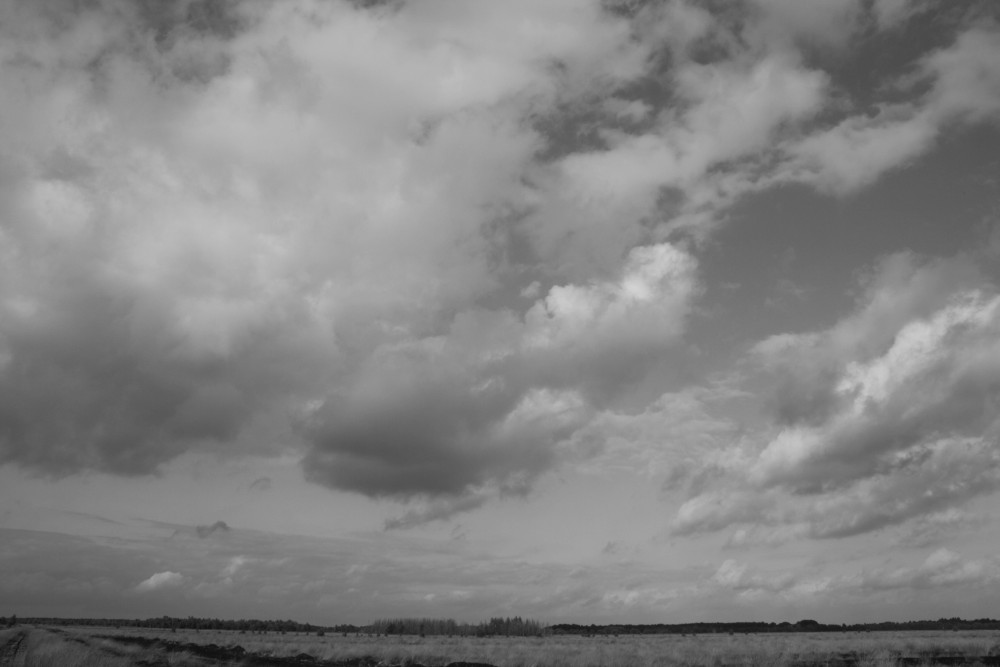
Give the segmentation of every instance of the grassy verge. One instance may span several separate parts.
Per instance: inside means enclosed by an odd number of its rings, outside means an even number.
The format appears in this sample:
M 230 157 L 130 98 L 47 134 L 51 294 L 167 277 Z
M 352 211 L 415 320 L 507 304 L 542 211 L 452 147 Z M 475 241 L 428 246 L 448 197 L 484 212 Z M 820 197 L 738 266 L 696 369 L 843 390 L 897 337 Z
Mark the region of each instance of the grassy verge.
M 477 662 L 506 667 L 693 667 L 697 665 L 749 667 L 854 664 L 866 667 L 894 667 L 905 664 L 933 664 L 939 656 L 975 658 L 1000 655 L 1000 631 L 877 633 L 827 633 L 784 635 L 610 636 L 591 637 L 565 636 L 504 638 L 387 636 L 288 634 L 255 635 L 221 631 L 177 631 L 128 628 L 82 628 L 71 631 L 82 636 L 110 635 L 154 637 L 173 642 L 226 646 L 237 645 L 251 653 L 290 658 L 305 653 L 320 660 L 337 662 L 369 657 L 386 665 L 418 664 L 437 667 L 453 662 Z

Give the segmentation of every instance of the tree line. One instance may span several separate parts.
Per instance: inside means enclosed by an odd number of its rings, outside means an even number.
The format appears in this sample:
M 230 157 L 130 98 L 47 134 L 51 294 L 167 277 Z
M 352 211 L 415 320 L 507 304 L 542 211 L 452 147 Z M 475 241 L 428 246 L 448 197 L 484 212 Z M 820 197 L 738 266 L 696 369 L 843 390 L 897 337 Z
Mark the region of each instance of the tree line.
M 605 625 L 559 624 L 549 626 L 548 631 L 553 634 L 601 635 L 640 634 L 709 634 L 716 633 L 749 634 L 753 633 L 838 632 L 904 631 L 933 630 L 1000 630 L 1000 620 L 985 618 L 970 620 L 955 617 L 932 620 L 846 624 L 823 624 L 811 619 L 802 620 L 796 623 L 782 622 L 706 622 L 675 624 L 609 624 Z
M 732 633 L 853 632 L 939 630 L 1000 630 L 1000 620 L 985 618 L 968 620 L 957 617 L 915 621 L 844 624 L 825 624 L 809 619 L 796 622 L 706 622 L 675 624 L 558 624 L 547 626 L 537 621 L 518 617 L 495 617 L 480 623 L 458 622 L 452 619 L 418 618 L 397 618 L 379 619 L 368 625 L 343 624 L 324 626 L 287 620 L 227 619 L 190 617 L 184 618 L 165 616 L 144 619 L 35 617 L 18 619 L 15 614 L 8 617 L 0 616 L 0 627 L 21 623 L 35 625 L 60 625 L 199 630 L 222 630 L 249 633 L 341 633 L 387 635 L 456 636 L 541 636 L 554 634 L 603 635 L 690 634 Z
M 103 618 L 62 618 L 46 617 L 22 618 L 21 623 L 37 625 L 61 625 L 84 626 L 152 628 L 159 629 L 211 630 L 241 631 L 254 633 L 261 632 L 296 632 L 339 631 L 342 627 L 355 632 L 355 626 L 321 626 L 289 620 L 227 619 L 190 617 L 184 618 L 163 616 L 143 619 Z
M 337 633 L 394 635 L 516 636 L 541 636 L 547 629 L 538 621 L 516 617 L 497 617 L 478 624 L 460 623 L 452 619 L 416 618 L 397 618 L 377 620 L 368 625 L 359 625 L 346 624 L 323 626 L 286 620 L 228 619 L 190 617 L 184 618 L 162 616 L 142 619 L 100 618 L 67 618 L 39 617 L 21 619 L 22 623 L 37 625 L 58 625 L 143 628 L 179 630 L 219 630 L 249 633 Z M 9 624 L 16 622 L 16 617 L 12 616 Z M 4 624 L 5 618 L 0 616 L 0 624 Z
M 375 634 L 398 635 L 407 635 L 490 636 L 541 636 L 546 633 L 546 628 L 539 621 L 518 617 L 496 617 L 477 624 L 459 623 L 453 619 L 409 618 L 379 619 L 372 623 L 367 630 Z

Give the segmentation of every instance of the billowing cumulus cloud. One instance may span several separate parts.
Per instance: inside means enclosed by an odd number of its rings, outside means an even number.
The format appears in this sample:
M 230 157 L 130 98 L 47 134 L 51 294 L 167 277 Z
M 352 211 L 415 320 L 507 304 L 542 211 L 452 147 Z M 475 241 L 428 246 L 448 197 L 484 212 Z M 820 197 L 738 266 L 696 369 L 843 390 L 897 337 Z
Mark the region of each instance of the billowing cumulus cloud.
M 512 312 L 473 311 L 459 316 L 445 334 L 395 346 L 372 357 L 352 392 L 331 396 L 308 416 L 305 431 L 314 445 L 305 463 L 307 474 L 316 481 L 377 496 L 399 497 L 460 495 L 494 487 L 499 493 L 523 493 L 535 477 L 551 465 L 555 446 L 586 422 L 593 410 L 642 373 L 652 359 L 672 344 L 680 334 L 696 282 L 691 257 L 667 244 L 634 249 L 619 280 L 553 287 L 518 319 Z
M 914 79 L 927 89 L 911 104 L 882 103 L 876 115 L 854 107 L 821 64 L 870 24 L 898 25 L 919 8 L 892 3 L 751 1 L 722 13 L 688 2 L 638 4 L 573 0 L 351 4 L 347 2 L 71 2 L 7 3 L 0 11 L 0 81 L 5 109 L 0 127 L 0 460 L 58 476 L 89 469 L 128 475 L 148 474 L 192 448 L 230 455 L 298 450 L 308 479 L 328 487 L 415 503 L 390 526 L 403 527 L 472 509 L 496 497 L 526 494 L 567 448 L 611 452 L 594 441 L 631 429 L 629 416 L 662 423 L 673 399 L 631 394 L 660 360 L 677 352 L 703 292 L 699 246 L 744 194 L 795 181 L 840 194 L 853 191 L 927 151 L 947 124 L 989 121 L 996 112 L 996 27 L 973 16 L 950 44 L 914 63 Z M 903 410 L 906 388 L 878 385 L 879 374 L 898 372 L 930 389 L 975 394 L 986 380 L 962 370 L 973 360 L 954 351 L 920 361 L 902 343 L 896 352 L 858 332 L 883 358 L 846 356 L 835 336 L 787 339 L 790 354 L 814 344 L 825 361 L 786 382 L 805 389 L 779 410 L 788 425 L 754 467 L 755 484 L 803 490 L 811 469 L 843 461 L 846 444 L 908 437 L 940 417 L 947 426 L 933 441 L 884 446 L 868 460 L 843 465 L 836 482 L 849 486 L 887 466 L 958 466 L 945 442 L 974 436 L 965 419 L 987 426 L 991 411 L 928 397 L 914 415 Z M 970 295 L 961 303 L 933 305 L 927 336 L 943 351 L 956 336 L 985 356 L 992 327 L 989 294 Z M 717 440 L 731 431 L 710 415 Z
M 830 489 L 894 469 L 919 469 L 922 465 L 943 466 L 958 451 L 969 449 L 970 456 L 978 441 L 991 446 L 998 414 L 995 399 L 1000 383 L 1000 367 L 996 363 L 1000 330 L 1000 295 L 975 290 L 954 292 L 931 313 L 871 335 L 893 335 L 889 346 L 882 348 L 871 338 L 857 342 L 875 353 L 869 357 L 861 352 L 834 361 L 839 364 L 826 391 L 817 389 L 808 393 L 828 391 L 827 412 L 810 424 L 790 424 L 766 447 L 752 473 L 763 484 L 785 484 L 802 491 Z M 813 347 L 823 356 L 824 340 L 786 338 L 783 347 L 791 352 L 800 342 L 806 346 L 798 355 Z M 892 300 L 891 293 L 873 297 Z M 963 447 L 963 438 L 974 438 Z
M 771 408 L 776 428 L 760 449 L 743 442 L 733 454 L 736 463 L 726 471 L 729 479 L 739 480 L 735 488 L 713 488 L 689 498 L 676 515 L 675 529 L 681 532 L 718 529 L 734 524 L 768 527 L 739 532 L 738 543 L 802 537 L 829 538 L 859 534 L 952 509 L 1000 487 L 1000 296 L 966 257 L 925 263 L 907 254 L 887 258 L 872 276 L 856 312 L 824 332 L 776 336 L 759 343 L 755 353 L 770 375 L 774 390 Z
M 147 579 L 138 584 L 135 588 L 135 592 L 144 593 L 180 586 L 184 581 L 184 577 L 180 573 L 169 571 L 165 571 L 154 574 Z
M 0 151 L 4 172 L 0 354 L 0 449 L 3 459 L 59 475 L 84 468 L 143 475 L 192 447 L 234 452 L 307 444 L 307 477 L 338 488 L 401 498 L 472 493 L 521 493 L 553 462 L 553 444 L 569 435 L 593 410 L 640 376 L 647 363 L 680 336 L 697 286 L 695 260 L 681 247 L 620 232 L 651 210 L 600 209 L 589 244 L 615 238 L 619 254 L 594 273 L 581 255 L 566 270 L 542 271 L 530 264 L 546 250 L 517 222 L 551 196 L 588 214 L 592 207 L 583 191 L 554 194 L 562 164 L 539 161 L 550 139 L 537 131 L 535 120 L 587 96 L 603 94 L 646 74 L 655 44 L 633 37 L 631 19 L 606 12 L 597 3 L 525 3 L 531 22 L 487 4 L 428 3 L 361 8 L 345 3 L 291 3 L 283 5 L 179 3 L 163 10 L 120 2 L 8 6 L 2 76 L 10 110 L 0 127 Z M 510 298 L 541 280 L 537 300 Z

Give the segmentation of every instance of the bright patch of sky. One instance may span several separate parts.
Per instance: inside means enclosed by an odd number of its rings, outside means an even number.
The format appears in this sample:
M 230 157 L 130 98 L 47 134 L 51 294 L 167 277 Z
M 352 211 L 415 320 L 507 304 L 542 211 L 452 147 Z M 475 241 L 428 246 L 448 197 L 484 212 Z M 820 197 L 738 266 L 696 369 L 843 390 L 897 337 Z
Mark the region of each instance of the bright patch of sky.
M 468 619 L 517 614 L 551 622 L 681 622 L 700 618 L 845 621 L 988 615 L 1000 587 L 997 511 L 1000 474 L 1000 15 L 990 0 L 743 0 L 725 3 L 689 0 L 425 0 L 410 2 L 45 0 L 0 6 L 0 537 L 0 614 L 88 616 L 188 615 L 281 617 L 330 624 L 410 614 Z

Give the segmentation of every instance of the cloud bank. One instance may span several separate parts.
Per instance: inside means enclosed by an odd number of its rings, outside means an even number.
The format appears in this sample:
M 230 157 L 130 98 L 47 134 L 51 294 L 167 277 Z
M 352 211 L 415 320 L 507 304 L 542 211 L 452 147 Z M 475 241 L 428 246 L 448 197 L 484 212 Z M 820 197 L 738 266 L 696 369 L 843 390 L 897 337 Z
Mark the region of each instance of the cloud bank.
M 698 250 L 741 196 L 797 182 L 834 194 L 850 194 L 927 151 L 947 127 L 994 120 L 1000 107 L 997 26 L 970 9 L 950 43 L 911 62 L 911 100 L 878 99 L 872 114 L 822 65 L 872 30 L 900 30 L 921 16 L 920 3 L 746 1 L 723 13 L 687 1 L 645 4 L 556 0 L 508 3 L 436 1 L 363 6 L 342 2 L 65 2 L 54 0 L 0 8 L 0 79 L 6 109 L 0 129 L 0 460 L 56 476 L 93 469 L 124 475 L 149 474 L 188 450 L 231 455 L 300 450 L 306 478 L 331 488 L 418 503 L 394 525 L 406 526 L 478 507 L 490 498 L 526 494 L 569 445 L 593 436 L 656 365 L 676 352 L 703 295 Z M 910 495 L 878 477 L 886 469 L 912 468 L 929 477 L 993 469 L 982 433 L 995 427 L 988 358 L 995 326 L 993 294 L 965 292 L 923 314 L 915 304 L 896 328 L 861 314 L 858 325 L 879 329 L 774 340 L 760 347 L 826 359 L 786 378 L 808 400 L 778 401 L 782 429 L 759 457 L 748 484 L 802 495 L 841 487 L 885 498 Z M 955 501 L 993 487 L 992 476 L 982 474 L 947 492 Z M 900 503 L 892 516 L 865 518 L 872 526 L 951 500 Z M 854 530 L 849 523 L 821 529 L 830 534 Z M 932 393 L 917 400 L 908 392 L 917 385 Z M 844 452 L 871 451 L 858 461 Z
M 724 477 L 737 483 L 728 489 L 714 487 L 687 500 L 675 519 L 675 529 L 683 533 L 716 530 L 739 523 L 757 527 L 755 539 L 826 538 L 850 536 L 948 511 L 996 490 L 1000 482 L 1000 295 L 967 257 L 925 262 L 907 253 L 886 258 L 872 275 L 854 313 L 824 332 L 774 336 L 756 345 L 753 358 L 774 387 L 770 406 L 774 427 L 770 436 L 760 444 L 742 443 Z M 737 539 L 745 541 L 753 535 L 743 530 Z
M 140 583 L 135 587 L 135 591 L 139 593 L 146 593 L 158 590 L 177 587 L 183 583 L 184 577 L 180 573 L 169 571 L 165 571 L 154 574 Z

